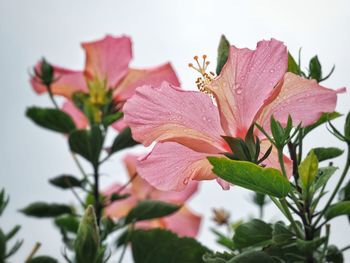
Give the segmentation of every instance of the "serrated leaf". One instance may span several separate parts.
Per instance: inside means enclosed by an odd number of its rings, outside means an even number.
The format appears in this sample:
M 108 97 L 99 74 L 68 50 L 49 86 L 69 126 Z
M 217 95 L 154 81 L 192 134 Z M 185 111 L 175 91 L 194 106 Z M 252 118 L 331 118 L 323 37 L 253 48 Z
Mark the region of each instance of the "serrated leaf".
M 222 35 L 219 43 L 218 50 L 217 65 L 216 70 L 216 74 L 219 75 L 222 69 L 226 63 L 229 55 L 230 49 L 230 44 L 229 42 L 224 35 Z
M 261 220 L 258 219 L 254 219 L 246 223 L 244 223 L 237 227 L 233 239 L 234 243 L 237 248 L 243 248 L 247 247 L 261 244 L 267 241 L 271 241 L 272 239 L 272 227 L 268 224 Z
M 330 206 L 326 211 L 324 217 L 325 215 L 326 220 L 328 221 L 336 217 L 343 215 L 350 215 L 350 201 L 343 201 L 339 202 Z
M 111 154 L 136 145 L 139 144 L 139 143 L 135 141 L 132 137 L 131 130 L 130 128 L 125 128 L 123 131 L 116 136 L 110 150 L 110 154 Z
M 163 217 L 171 214 L 179 210 L 180 206 L 163 202 L 155 200 L 143 200 L 145 201 L 140 201 L 128 214 L 125 219 L 125 224 L 129 224 L 134 221 L 139 221 L 146 220 Z
M 50 183 L 55 186 L 63 189 L 67 189 L 75 187 L 81 187 L 82 185 L 82 181 L 71 175 L 60 175 L 49 180 Z
M 75 125 L 71 117 L 66 113 L 62 111 L 57 109 L 47 108 L 32 107 L 27 109 L 26 116 L 38 125 L 44 128 L 54 131 L 67 134 L 71 132 L 76 129 Z
M 135 263 L 162 263 L 166 262 L 187 263 L 199 263 L 203 262 L 203 254 L 210 252 L 207 248 L 203 246 L 194 239 L 186 237 L 182 238 L 179 237 L 175 234 L 169 231 L 160 229 L 147 230 L 149 231 L 141 230 L 134 230 L 131 236 L 132 254 Z
M 48 217 L 54 217 L 59 216 L 65 214 L 70 214 L 73 212 L 71 207 L 63 204 L 50 203 L 52 204 L 41 202 L 35 202 L 20 210 L 23 213 L 28 216 L 43 218 Z
M 209 162 L 213 165 L 213 172 L 218 176 L 226 181 L 250 190 L 269 195 L 281 198 L 285 197 L 289 192 L 291 187 L 288 179 L 283 176 L 279 170 L 272 168 L 263 168 L 259 166 L 249 162 L 242 161 L 230 160 L 226 158 L 212 157 L 208 157 Z
M 315 154 L 316 155 L 319 162 L 326 160 L 335 158 L 343 154 L 344 151 L 338 148 L 334 147 L 329 147 L 327 148 L 321 147 L 317 148 L 313 148 L 313 150 Z

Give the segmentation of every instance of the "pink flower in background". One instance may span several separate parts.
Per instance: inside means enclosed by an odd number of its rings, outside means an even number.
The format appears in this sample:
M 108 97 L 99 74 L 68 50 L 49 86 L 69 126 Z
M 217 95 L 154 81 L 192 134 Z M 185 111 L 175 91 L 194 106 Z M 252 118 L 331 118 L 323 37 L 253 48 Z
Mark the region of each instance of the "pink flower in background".
M 242 49 L 231 46 L 228 59 L 220 75 L 213 80 L 204 82 L 204 90 L 210 93 L 215 98 L 215 102 L 205 93 L 194 91 L 185 91 L 168 83 L 157 86 L 146 86 L 137 88 L 135 93 L 124 106 L 125 121 L 131 128 L 134 139 L 148 146 L 153 142 L 157 142 L 151 153 L 140 161 L 137 169 L 141 176 L 153 186 L 161 190 L 184 190 L 191 180 L 205 180 L 216 179 L 225 189 L 230 188 L 228 184 L 218 179 L 212 172 L 212 168 L 206 157 L 230 151 L 228 146 L 221 136 L 244 137 L 250 126 L 256 121 L 268 131 L 270 118 L 273 113 L 275 119 L 285 124 L 290 113 L 294 124 L 302 123 L 302 127 L 309 125 L 317 120 L 323 112 L 332 112 L 336 108 L 337 92 L 323 87 L 313 80 L 308 80 L 291 73 L 287 73 L 288 57 L 287 49 L 282 42 L 273 39 L 269 41 L 262 41 L 257 44 L 256 50 Z M 279 169 L 277 152 L 274 148 L 271 154 L 262 164 Z M 267 140 L 261 137 L 262 141 L 261 149 L 263 154 L 270 146 Z M 285 157 L 289 177 L 291 174 L 291 161 Z M 204 63 L 200 70 L 206 69 Z M 161 174 L 157 171 L 168 171 Z
M 129 211 L 136 205 L 138 201 L 147 199 L 158 200 L 179 205 L 183 205 L 198 189 L 198 182 L 193 182 L 182 192 L 165 192 L 157 190 L 149 184 L 138 175 L 132 180 L 131 185 L 120 191 L 120 194 L 130 194 L 130 197 L 123 200 L 114 202 L 110 205 L 106 207 L 105 212 L 107 216 L 113 219 L 117 219 L 126 216 Z M 172 215 L 157 219 L 145 221 L 142 221 L 136 224 L 136 227 L 143 228 L 153 228 L 157 227 L 169 229 L 181 236 L 186 236 L 195 237 L 198 233 L 201 221 L 201 217 L 193 213 L 184 205 L 179 211 Z M 129 177 L 132 178 L 136 173 L 136 166 L 137 158 L 136 156 L 128 155 L 124 160 L 128 171 Z M 119 184 L 115 184 L 109 188 L 103 193 L 107 196 L 110 196 L 120 190 L 122 186 Z M 160 170 L 157 172 L 166 172 Z
M 70 99 L 76 91 L 89 92 L 88 82 L 96 80 L 105 81 L 108 89 L 112 89 L 114 100 L 119 103 L 123 103 L 128 98 L 132 95 L 136 87 L 147 84 L 156 86 L 165 81 L 177 86 L 179 82 L 172 66 L 168 63 L 153 68 L 145 69 L 135 69 L 128 67 L 132 57 L 132 46 L 131 39 L 125 36 L 119 37 L 106 36 L 105 38 L 96 41 L 83 43 L 82 44 L 86 57 L 84 71 L 76 71 L 54 66 L 54 74 L 57 81 L 52 84 L 51 88 L 54 95 L 59 95 Z M 87 126 L 87 120 L 83 114 L 78 110 L 70 100 L 63 105 L 63 110 L 72 115 L 77 122 L 77 126 L 81 128 Z M 48 91 L 47 88 L 32 77 L 31 83 L 35 91 L 40 94 Z M 37 71 L 40 69 L 40 61 L 36 66 Z M 125 126 L 119 124 L 120 128 Z

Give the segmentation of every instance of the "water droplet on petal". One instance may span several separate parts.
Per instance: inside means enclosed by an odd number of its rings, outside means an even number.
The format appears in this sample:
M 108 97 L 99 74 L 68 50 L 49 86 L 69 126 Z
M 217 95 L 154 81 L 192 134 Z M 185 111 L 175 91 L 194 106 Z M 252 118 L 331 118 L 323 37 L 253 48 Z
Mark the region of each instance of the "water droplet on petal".
M 189 177 L 187 177 L 183 180 L 183 184 L 186 185 L 189 183 Z
M 271 70 L 268 72 L 273 73 L 275 72 L 275 69 L 269 69 Z
M 236 94 L 239 95 L 242 93 L 242 88 L 237 88 L 236 90 Z

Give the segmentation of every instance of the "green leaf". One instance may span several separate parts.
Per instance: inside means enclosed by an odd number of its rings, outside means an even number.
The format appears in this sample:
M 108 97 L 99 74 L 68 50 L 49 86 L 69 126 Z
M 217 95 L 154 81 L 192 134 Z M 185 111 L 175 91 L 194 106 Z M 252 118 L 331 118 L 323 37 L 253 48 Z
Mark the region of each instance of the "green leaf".
M 344 151 L 338 148 L 334 147 L 322 148 L 324 147 L 320 147 L 318 148 L 314 148 L 313 150 L 315 154 L 316 155 L 319 162 L 326 160 L 335 158 L 343 154 Z
M 344 129 L 344 135 L 347 139 L 348 140 L 350 141 L 350 111 L 347 115 L 345 124 Z
M 332 263 L 342 263 L 344 262 L 344 258 L 342 253 L 336 246 L 332 245 L 330 245 L 329 247 L 328 245 L 326 257 L 327 262 Z
M 329 166 L 327 167 L 319 168 L 318 171 L 318 175 L 315 182 L 315 190 L 317 190 L 326 184 L 331 176 L 333 175 L 338 168 L 333 166 Z
M 309 77 L 313 79 L 317 80 L 319 83 L 322 78 L 322 67 L 319 61 L 317 56 L 315 56 L 310 60 L 309 65 Z
M 208 253 L 203 256 L 203 259 L 205 263 L 227 263 L 228 260 L 232 259 L 233 255 L 230 254 L 226 252 L 222 253 L 218 252 L 214 253 L 215 254 Z
M 279 170 L 272 168 L 263 168 L 255 164 L 243 161 L 230 160 L 226 158 L 208 157 L 209 162 L 214 166 L 213 171 L 218 176 L 226 181 L 245 188 L 250 190 L 269 195 L 281 198 L 285 197 L 289 192 L 291 187 L 288 179 L 283 176 Z
M 326 241 L 326 237 L 321 237 L 323 238 L 316 238 L 310 241 L 303 240 L 299 239 L 296 240 L 296 244 L 297 248 L 301 250 L 302 252 L 307 253 L 312 253 Z
M 84 215 L 80 223 L 79 228 L 77 233 L 77 237 L 74 243 L 74 248 L 75 250 L 77 263 L 94 263 L 97 257 L 100 244 L 99 230 L 97 224 L 96 216 L 93 207 L 90 205 L 85 211 Z
M 76 129 L 75 125 L 72 119 L 69 115 L 62 111 L 57 109 L 47 108 L 32 107 L 27 109 L 26 116 L 38 125 L 44 128 L 54 131 L 67 134 L 71 132 Z
M 8 258 L 10 257 L 17 252 L 22 245 L 23 244 L 23 240 L 18 241 L 18 239 L 13 246 L 9 249 L 5 257 Z
M 328 221 L 336 217 L 343 215 L 350 215 L 350 201 L 343 201 L 339 202 L 330 206 L 326 211 L 324 217 L 325 215 L 326 220 Z
M 273 241 L 277 244 L 281 244 L 291 242 L 293 239 L 294 234 L 289 230 L 283 222 L 278 222 L 274 224 L 273 229 L 272 236 L 273 234 Z
M 271 241 L 272 237 L 272 227 L 268 224 L 261 220 L 257 219 L 254 219 L 246 223 L 244 223 L 237 227 L 233 239 L 234 243 L 237 248 L 243 248 L 264 243 L 267 241 Z
M 234 249 L 234 245 L 233 241 L 231 237 L 230 238 L 226 236 L 217 230 L 215 229 L 211 229 L 211 230 L 216 236 L 216 242 L 221 245 L 232 250 Z
M 36 202 L 29 205 L 21 210 L 20 211 L 26 215 L 29 216 L 41 218 L 50 217 L 54 217 L 59 216 L 65 214 L 70 214 L 73 212 L 71 207 L 66 205 L 60 204 L 50 203 L 52 204 L 41 202 Z
M 218 50 L 217 65 L 216 70 L 216 74 L 219 75 L 222 69 L 226 63 L 229 56 L 230 48 L 230 44 L 229 42 L 224 35 L 222 35 L 219 43 Z
M 7 241 L 13 238 L 21 228 L 21 226 L 19 225 L 15 225 L 17 226 L 13 227 L 13 229 L 9 231 L 10 232 L 6 234 L 6 239 Z
M 75 216 L 69 215 L 65 215 L 55 218 L 55 222 L 54 220 L 56 226 L 65 230 L 65 231 L 73 233 L 77 233 L 79 225 L 79 221 L 78 220 Z
M 125 128 L 123 131 L 116 136 L 110 150 L 110 154 L 111 154 L 136 145 L 139 144 L 139 143 L 135 141 L 132 137 L 131 130 L 130 128 Z
M 6 252 L 6 237 L 2 230 L 0 228 L 0 262 L 5 258 Z
M 125 220 L 125 224 L 128 224 L 134 221 L 140 221 L 145 220 L 162 217 L 169 215 L 177 211 L 181 206 L 176 205 L 154 200 L 143 200 L 145 201 L 140 201 L 127 215 Z
M 114 113 L 106 115 L 108 116 L 103 117 L 103 118 L 102 122 L 105 127 L 107 127 L 114 123 L 115 122 L 121 119 L 122 117 L 123 119 L 123 112 L 116 112 Z
M 7 206 L 9 202 L 9 198 L 10 199 L 8 195 L 6 198 L 5 191 L 3 188 L 0 193 L 0 217 Z
M 59 262 L 55 259 L 51 257 L 47 256 L 39 256 L 37 257 L 36 257 L 27 262 L 28 263 L 57 263 Z
M 253 263 L 257 262 L 262 263 L 276 263 L 276 261 L 274 259 L 264 252 L 260 251 L 248 251 L 241 254 L 240 254 L 229 261 L 226 263 Z
M 304 131 L 303 136 L 304 134 L 304 137 L 310 132 L 314 129 L 323 124 L 329 121 L 337 118 L 341 116 L 341 114 L 337 112 L 334 112 L 330 113 L 322 113 L 321 117 L 318 120 L 318 121 L 313 124 L 308 126 L 303 129 Z
M 82 156 L 94 166 L 98 166 L 99 158 L 103 145 L 103 141 L 104 141 L 102 133 L 99 127 L 95 125 L 91 127 L 91 130 L 77 130 L 71 133 L 69 137 L 69 143 L 71 151 L 72 151 Z
M 299 174 L 301 181 L 302 184 L 305 189 L 309 189 L 309 188 L 314 181 L 318 173 L 318 162 L 317 157 L 313 151 L 311 150 L 308 155 L 301 163 L 298 168 Z
M 60 175 L 49 180 L 50 183 L 55 186 L 63 189 L 67 189 L 75 187 L 82 187 L 82 181 L 73 176 L 69 175 Z
M 194 239 L 186 237 L 180 238 L 175 234 L 169 231 L 160 229 L 154 229 L 149 231 L 141 230 L 134 230 L 131 236 L 132 254 L 135 263 L 162 263 L 166 262 L 187 263 L 199 263 L 203 262 L 203 256 L 205 253 L 210 252 L 207 248 L 203 246 Z
M 300 74 L 300 69 L 298 65 L 292 55 L 288 52 L 288 72 L 291 72 L 298 75 Z

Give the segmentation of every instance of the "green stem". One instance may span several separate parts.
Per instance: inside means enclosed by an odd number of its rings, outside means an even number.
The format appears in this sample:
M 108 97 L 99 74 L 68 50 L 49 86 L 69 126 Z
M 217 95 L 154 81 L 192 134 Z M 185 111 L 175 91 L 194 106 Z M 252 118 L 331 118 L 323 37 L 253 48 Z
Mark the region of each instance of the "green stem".
M 283 149 L 278 149 L 278 157 L 281 169 L 283 176 L 287 177 L 286 170 L 284 165 L 283 154 Z
M 294 230 L 296 235 L 300 238 L 303 239 L 303 234 L 302 232 L 296 224 L 288 207 L 286 200 L 283 198 L 279 200 L 285 212 L 285 214 L 287 218 L 290 222 Z
M 39 249 L 41 247 L 41 243 L 37 242 L 36 242 L 32 250 L 29 255 L 25 261 L 25 263 L 30 262 L 31 260 Z
M 332 194 L 325 206 L 316 220 L 313 226 L 316 227 L 319 222 L 326 211 L 331 204 L 333 200 L 337 194 L 346 176 L 350 166 L 350 144 L 348 144 L 348 150 L 346 163 L 342 174 L 339 181 L 338 182 L 332 193 Z
M 46 85 L 47 89 L 50 99 L 57 110 L 61 110 L 60 109 L 57 103 L 54 98 L 51 88 L 51 85 L 47 85 L 47 87 Z
M 122 263 L 127 247 L 129 241 L 133 230 L 134 230 L 134 223 L 135 225 L 134 221 L 129 227 L 127 237 L 126 237 L 122 252 L 121 253 L 120 257 L 118 261 L 118 263 Z
M 94 207 L 96 212 L 96 216 L 98 228 L 100 226 L 100 222 L 102 209 L 100 201 L 99 190 L 99 165 L 97 165 L 93 167 L 94 169 L 94 183 L 93 187 L 94 203 Z

